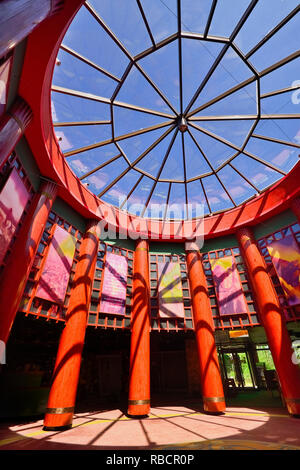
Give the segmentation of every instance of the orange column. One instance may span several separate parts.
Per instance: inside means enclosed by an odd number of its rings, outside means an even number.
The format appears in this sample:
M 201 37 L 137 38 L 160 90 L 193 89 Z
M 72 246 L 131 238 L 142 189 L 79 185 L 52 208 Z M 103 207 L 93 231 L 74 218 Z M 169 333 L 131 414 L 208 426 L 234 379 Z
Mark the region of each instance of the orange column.
M 257 246 L 252 232 L 247 228 L 242 228 L 237 231 L 237 237 L 240 245 L 241 253 L 245 261 L 257 303 L 261 321 L 264 327 L 278 376 L 289 413 L 295 415 L 300 415 L 300 367 L 292 362 L 293 351 L 288 331 L 286 327 L 286 322 L 282 312 L 280 306 L 273 284 L 267 272 L 265 262 Z
M 136 243 L 136 248 L 134 256 L 133 281 L 133 294 L 132 313 L 131 336 L 130 367 L 129 386 L 128 414 L 135 417 L 148 415 L 150 410 L 150 291 L 149 268 L 149 246 L 147 241 L 139 239 Z
M 72 423 L 79 377 L 82 354 L 83 349 L 94 275 L 99 242 L 99 228 L 98 221 L 91 221 L 89 224 L 80 248 L 79 259 L 77 264 L 71 293 L 66 316 L 66 324 L 60 339 L 56 361 L 53 374 L 52 381 L 44 422 L 44 430 L 63 430 L 71 427 Z
M 294 213 L 298 219 L 299 224 L 300 222 L 300 198 L 298 197 L 293 200 L 291 204 L 291 208 Z
M 35 194 L 27 215 L 14 243 L 11 255 L 1 275 L 0 282 L 0 340 L 7 342 L 26 284 L 35 256 L 40 241 L 58 189 L 54 183 L 49 182 L 42 185 L 41 191 Z
M 192 300 L 194 324 L 198 353 L 200 372 L 200 377 L 204 410 L 209 413 L 220 413 L 224 412 L 226 407 L 222 381 L 214 335 L 214 326 L 206 279 L 202 264 L 201 256 L 198 250 L 190 248 L 190 244 L 186 244 L 186 258 L 190 289 Z
M 1 0 L 0 31 L 0 58 L 4 56 L 7 52 L 11 50 L 21 41 L 26 37 L 47 17 L 59 12 L 63 6 L 63 0 L 39 0 L 38 2 L 35 0 Z
M 15 102 L 9 111 L 2 116 L 0 123 L 0 170 L 14 149 L 17 143 L 21 137 L 24 133 L 26 128 L 31 121 L 32 117 L 32 113 L 30 108 L 24 100 L 18 97 Z

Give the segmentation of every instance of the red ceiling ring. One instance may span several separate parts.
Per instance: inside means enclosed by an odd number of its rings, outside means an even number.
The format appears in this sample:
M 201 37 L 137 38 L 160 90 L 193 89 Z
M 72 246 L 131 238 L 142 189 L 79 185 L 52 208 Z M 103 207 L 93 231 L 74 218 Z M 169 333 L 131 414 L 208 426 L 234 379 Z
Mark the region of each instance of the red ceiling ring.
M 32 122 L 26 131 L 26 138 L 33 153 L 42 175 L 55 181 L 59 186 L 59 196 L 62 198 L 84 217 L 104 219 L 112 227 L 124 233 L 124 227 L 130 227 L 134 233 L 138 229 L 151 239 L 158 240 L 182 242 L 191 237 L 203 233 L 205 238 L 211 238 L 232 233 L 241 226 L 255 225 L 287 209 L 292 199 L 300 194 L 300 161 L 289 174 L 263 193 L 251 200 L 233 209 L 204 218 L 204 225 L 195 220 L 183 221 L 157 221 L 150 219 L 146 219 L 131 215 L 119 210 L 100 200 L 78 179 L 69 167 L 59 147 L 52 124 L 51 111 L 50 91 L 54 66 L 59 47 L 66 31 L 78 10 L 84 2 L 83 0 L 65 0 L 65 5 L 60 13 L 44 21 L 28 38 L 22 74 L 19 89 L 19 93 L 32 108 L 34 117 Z

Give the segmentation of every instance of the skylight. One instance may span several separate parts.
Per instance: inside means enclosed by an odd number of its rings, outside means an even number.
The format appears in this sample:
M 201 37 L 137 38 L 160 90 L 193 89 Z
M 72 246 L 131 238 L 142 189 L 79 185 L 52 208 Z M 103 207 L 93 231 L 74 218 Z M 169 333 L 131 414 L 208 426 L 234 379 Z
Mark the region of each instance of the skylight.
M 298 161 L 300 142 L 300 52 L 299 48 L 300 8 L 298 0 L 90 0 L 81 7 L 65 35 L 58 54 L 52 82 L 52 116 L 55 133 L 68 164 L 81 181 L 102 200 L 133 213 L 146 217 L 165 218 L 197 217 L 196 204 L 203 206 L 205 215 L 236 207 L 260 193 L 287 174 Z M 180 207 L 176 214 L 168 208 L 172 203 Z

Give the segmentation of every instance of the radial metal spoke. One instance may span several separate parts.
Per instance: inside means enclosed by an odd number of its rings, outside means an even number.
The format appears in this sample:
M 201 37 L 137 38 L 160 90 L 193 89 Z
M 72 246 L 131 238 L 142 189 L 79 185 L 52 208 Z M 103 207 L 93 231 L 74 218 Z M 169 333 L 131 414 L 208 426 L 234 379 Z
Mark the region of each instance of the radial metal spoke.
M 139 135 L 155 130 L 172 125 L 174 121 L 166 121 L 168 122 L 159 124 L 146 128 L 135 131 L 132 132 L 124 135 L 118 136 L 113 139 L 113 138 L 87 146 L 65 153 L 64 156 L 67 157 L 83 152 L 89 150 L 101 147 L 111 143 L 115 143 L 122 140 Z
M 201 111 L 216 103 L 229 96 L 237 91 L 254 82 L 258 79 L 254 76 L 236 85 L 230 89 L 223 93 L 212 99 L 211 100 L 188 113 L 187 118 L 191 120 L 192 116 Z
M 179 35 L 178 42 L 178 55 L 179 75 L 179 91 L 180 109 L 180 113 L 182 116 L 183 112 L 183 86 L 182 65 L 182 49 L 181 28 L 181 0 L 177 0 L 177 22 Z
M 252 137 L 255 138 L 268 141 L 272 141 L 271 142 L 280 144 L 290 146 L 297 148 L 300 148 L 300 144 L 295 143 L 287 141 L 283 141 L 283 140 L 270 137 L 261 135 L 253 134 L 252 133 Z
M 217 0 L 213 0 L 210 11 L 206 26 L 204 33 L 204 37 L 206 38 L 208 34 L 210 26 L 212 21 L 216 6 L 217 6 Z
M 299 50 L 282 59 L 274 64 L 268 67 L 259 73 L 259 77 L 261 78 L 270 73 L 274 71 L 292 61 L 299 57 L 300 57 L 300 48 Z
M 258 157 L 249 152 L 244 150 L 243 153 L 244 154 L 249 157 L 256 161 L 257 161 L 277 172 L 284 176 L 287 174 L 287 173 L 275 166 L 261 158 Z
M 122 209 L 125 203 L 127 202 L 131 195 L 134 191 L 141 181 L 143 179 L 144 175 L 142 174 L 135 184 L 131 189 L 126 197 L 122 203 L 119 208 Z
M 165 211 L 163 219 L 163 221 L 165 221 L 168 209 L 169 203 L 170 195 L 172 184 L 170 181 L 169 186 L 167 198 Z
M 81 126 L 106 125 L 110 125 L 111 123 L 110 119 L 109 121 L 84 121 L 64 122 L 57 122 L 53 123 L 53 126 L 56 127 L 66 127 Z
M 204 152 L 200 146 L 198 142 L 194 136 L 188 128 L 188 132 L 193 141 L 204 158 L 206 162 L 211 169 L 213 174 L 215 174 L 215 170 L 211 164 L 209 160 L 206 156 Z
M 153 193 L 158 182 L 161 174 L 169 155 L 172 148 L 175 140 L 178 133 L 178 129 L 176 129 L 174 133 L 165 155 L 158 172 L 156 176 L 155 181 L 152 187 L 146 202 L 145 207 L 141 215 L 142 216 L 144 216 L 144 214 L 147 208 Z
M 267 98 L 281 94 L 287 93 L 292 91 L 300 89 L 300 85 L 296 85 L 294 86 L 277 90 L 263 94 L 260 97 L 260 99 L 264 99 Z
M 202 179 L 200 179 L 200 182 L 204 196 L 209 210 L 209 213 L 212 214 L 212 212 L 208 197 L 206 193 L 206 191 L 204 187 Z
M 108 105 L 112 104 L 116 106 L 136 111 L 154 115 L 170 119 L 174 118 L 173 115 L 141 107 L 127 103 L 121 102 L 116 100 L 112 103 L 110 99 L 89 93 L 79 91 L 65 88 L 58 86 L 52 86 L 52 91 L 72 96 L 90 100 L 103 103 Z
M 104 188 L 102 192 L 98 194 L 98 197 L 102 197 L 105 192 L 106 192 L 120 180 L 124 175 L 128 173 L 128 171 L 134 168 L 143 158 L 161 142 L 173 129 L 175 127 L 172 127 L 169 129 L 153 143 L 138 157 L 137 157 L 135 161 L 128 166 L 125 170 L 108 185 Z
M 181 37 L 187 39 L 204 40 L 207 42 L 214 42 L 223 43 L 225 44 L 230 43 L 230 39 L 229 38 L 214 36 L 205 36 L 204 34 L 196 33 L 189 31 L 181 31 Z
M 187 120 L 190 121 L 213 121 L 240 120 L 253 120 L 257 119 L 257 115 L 232 115 L 214 116 L 216 115 L 211 116 L 207 115 L 208 116 L 192 116 Z
M 245 55 L 246 59 L 248 59 L 259 49 L 272 37 L 286 24 L 300 11 L 300 6 L 298 6 L 288 15 L 274 28 L 255 46 Z
M 144 11 L 142 6 L 140 0 L 136 0 L 137 4 L 144 22 L 146 28 L 151 41 L 154 47 L 155 47 L 155 41 L 152 33 L 148 22 Z
M 120 79 L 106 70 L 88 59 L 77 52 L 65 45 L 61 44 L 60 48 L 64 51 L 68 53 L 76 58 L 90 66 L 108 77 L 113 80 L 120 83 Z
M 82 180 L 94 173 L 108 165 L 114 161 L 122 157 L 122 155 L 121 153 L 103 163 L 92 170 L 86 173 L 78 179 L 81 180 Z
M 238 207 L 237 206 L 235 202 L 229 192 L 226 187 L 223 183 L 217 172 L 216 173 L 215 175 L 217 179 L 221 185 L 223 189 L 227 195 L 234 207 Z
M 111 38 L 118 46 L 127 57 L 130 61 L 134 61 L 133 57 L 121 42 L 110 29 L 92 6 L 86 1 L 84 4 L 87 9 L 89 12 L 100 25 L 107 33 Z
M 230 162 L 228 165 L 241 177 L 259 194 L 262 192 L 241 172 Z
M 243 149 L 239 147 L 217 135 L 207 130 L 192 123 L 190 123 L 191 126 L 197 130 L 222 143 L 234 149 L 241 152 L 242 150 Z
M 144 70 L 139 63 L 134 63 L 135 66 L 140 72 L 148 82 L 154 89 L 156 92 L 168 106 L 173 112 L 175 116 L 178 116 L 178 114 L 176 110 L 156 84 L 153 81 Z
M 187 114 L 203 89 L 212 75 L 223 58 L 236 37 L 252 11 L 257 4 L 258 0 L 252 0 L 250 4 L 244 14 L 239 21 L 229 39 L 229 42 L 224 46 L 202 82 L 196 91 L 194 95 L 185 110 L 184 114 L 187 115 Z
M 181 133 L 182 143 L 182 150 L 183 154 L 182 155 L 183 160 L 184 176 L 185 194 L 186 212 L 187 218 L 189 217 L 188 212 L 188 199 L 187 186 L 186 167 L 186 161 L 185 146 L 184 137 L 184 133 Z
M 260 119 L 276 120 L 283 119 L 298 119 L 300 118 L 300 114 L 299 113 L 297 114 L 271 114 L 267 115 L 263 114 L 260 116 Z

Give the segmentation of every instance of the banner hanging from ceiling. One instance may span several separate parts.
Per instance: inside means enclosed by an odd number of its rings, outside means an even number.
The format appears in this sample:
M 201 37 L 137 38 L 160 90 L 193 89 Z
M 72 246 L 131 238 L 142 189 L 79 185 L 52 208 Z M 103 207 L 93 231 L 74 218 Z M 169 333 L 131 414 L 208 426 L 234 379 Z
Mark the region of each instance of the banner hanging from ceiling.
M 44 264 L 36 293 L 36 296 L 55 303 L 63 304 L 65 297 L 75 252 L 76 242 L 76 238 L 65 230 L 59 226 L 56 226 L 49 246 L 46 260 Z
M 285 238 L 271 242 L 267 247 L 269 253 L 272 259 L 273 264 L 283 290 L 287 299 L 288 305 L 292 306 L 300 304 L 300 252 L 299 247 L 293 235 L 287 235 Z
M 23 213 L 30 198 L 30 195 L 16 169 L 14 167 L 0 194 L 0 264 L 2 263 L 14 235 Z
M 175 262 L 166 262 L 162 263 L 158 263 L 158 290 L 159 312 L 159 316 L 162 318 L 184 318 L 184 313 L 183 296 L 180 267 L 180 264 Z
M 125 314 L 127 280 L 128 262 L 126 257 L 107 252 L 106 256 L 104 273 L 103 276 L 101 297 L 100 310 L 101 313 L 105 313 L 123 315 Z
M 210 260 L 214 282 L 215 283 L 220 315 L 226 315 L 246 313 L 248 312 L 247 304 L 243 293 L 242 286 L 239 275 L 234 258 L 235 257 L 230 256 L 219 258 L 220 259 Z

